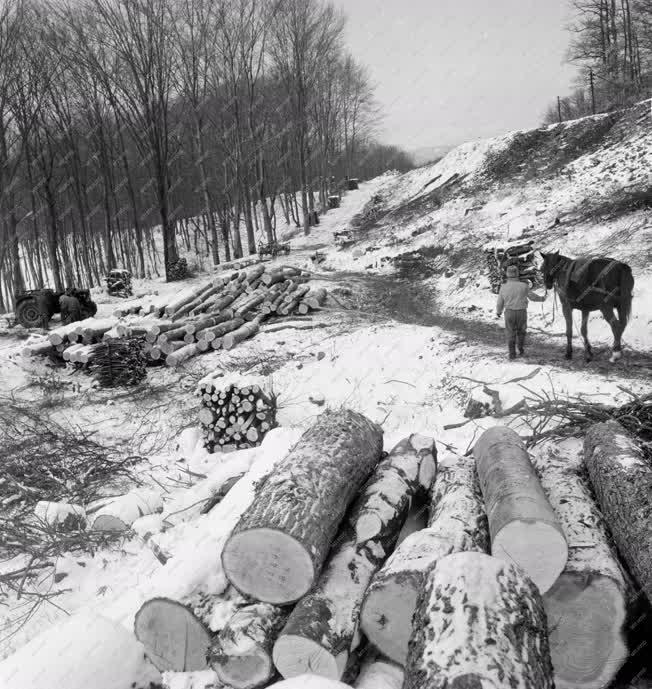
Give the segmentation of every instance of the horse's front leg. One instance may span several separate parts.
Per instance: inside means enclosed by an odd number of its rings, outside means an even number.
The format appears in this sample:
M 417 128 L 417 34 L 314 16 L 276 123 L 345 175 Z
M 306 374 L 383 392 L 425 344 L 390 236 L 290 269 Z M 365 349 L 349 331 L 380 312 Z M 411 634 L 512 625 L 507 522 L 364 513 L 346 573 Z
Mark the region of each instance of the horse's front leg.
M 562 311 L 565 319 L 566 325 L 566 332 L 567 344 L 565 358 L 568 359 L 572 359 L 573 354 L 572 345 L 573 328 L 572 319 L 572 309 L 570 305 L 566 302 L 562 302 Z
M 581 334 L 583 338 L 585 351 L 585 361 L 590 362 L 592 359 L 592 349 L 590 343 L 588 339 L 588 321 L 590 313 L 588 310 L 582 310 Z
M 604 306 L 600 309 L 604 318 L 609 324 L 612 330 L 614 340 L 610 362 L 614 363 L 622 357 L 622 350 L 621 339 L 624 329 L 622 326 L 621 322 L 616 316 L 612 307 L 610 306 Z

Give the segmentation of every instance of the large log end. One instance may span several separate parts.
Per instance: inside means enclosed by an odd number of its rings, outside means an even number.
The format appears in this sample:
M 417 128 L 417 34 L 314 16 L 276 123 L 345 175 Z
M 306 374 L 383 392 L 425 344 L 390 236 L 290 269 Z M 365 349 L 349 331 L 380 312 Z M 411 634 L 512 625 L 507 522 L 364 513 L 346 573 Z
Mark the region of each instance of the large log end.
M 165 598 L 153 598 L 144 603 L 135 616 L 134 631 L 137 638 L 143 644 L 152 663 L 161 671 L 183 672 L 205 670 L 208 666 L 207 655 L 212 637 L 206 628 L 188 608 L 176 601 Z
M 313 561 L 303 545 L 293 537 L 281 531 L 267 528 L 252 528 L 231 535 L 223 550 L 222 559 L 224 571 L 229 573 L 231 583 L 237 582 L 236 588 L 244 595 L 254 595 L 260 601 L 275 604 L 285 604 L 299 600 L 309 589 L 315 578 Z

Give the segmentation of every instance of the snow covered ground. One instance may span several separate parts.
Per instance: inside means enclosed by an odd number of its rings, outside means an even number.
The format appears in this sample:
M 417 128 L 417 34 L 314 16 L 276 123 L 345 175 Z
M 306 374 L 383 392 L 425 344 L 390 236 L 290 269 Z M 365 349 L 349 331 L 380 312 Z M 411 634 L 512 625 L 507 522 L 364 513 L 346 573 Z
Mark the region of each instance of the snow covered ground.
M 18 354 L 24 343 L 11 336 L 0 336 L 0 369 L 5 390 L 37 404 L 52 399 L 51 412 L 97 433 L 108 442 L 130 439 L 147 458 L 141 478 L 147 487 L 163 487 L 164 510 L 192 503 L 191 472 L 211 478 L 228 462 L 239 461 L 261 476 L 290 445 L 310 419 L 324 410 L 309 399 L 320 392 L 327 407 L 348 406 L 383 424 L 386 450 L 407 434 L 418 431 L 436 437 L 443 458 L 465 453 L 482 429 L 497 423 L 512 423 L 523 431 L 519 419 L 486 417 L 462 425 L 465 405 L 486 383 L 496 388 L 506 408 L 536 393 L 581 396 L 608 403 L 621 403 L 649 389 L 652 360 L 652 223 L 650 209 L 635 210 L 599 220 L 582 208 L 627 188 L 649 185 L 652 180 L 652 139 L 649 113 L 620 140 L 613 139 L 559 167 L 553 175 L 499 182 L 485 179 L 487 156 L 509 149 L 517 134 L 460 146 L 438 163 L 401 176 L 387 174 L 344 196 L 341 208 L 329 212 L 309 236 L 292 239 L 292 254 L 275 261 L 314 270 L 310 255 L 318 249 L 327 258 L 315 271 L 315 281 L 338 294 L 317 317 L 326 327 L 314 330 L 284 330 L 261 334 L 228 353 L 216 352 L 193 358 L 182 370 L 151 369 L 148 386 L 133 396 L 93 389 L 82 375 L 47 369 L 41 360 L 23 361 Z M 0 608 L 0 659 L 23 647 L 29 639 L 77 611 L 98 612 L 132 630 L 134 611 L 150 595 L 191 596 L 201 584 L 203 592 L 222 593 L 227 586 L 218 565 L 220 548 L 235 518 L 229 502 L 202 516 L 197 515 L 158 535 L 156 518 L 141 525 L 141 536 L 153 530 L 156 543 L 173 558 L 162 566 L 142 537 L 129 538 L 118 548 L 94 554 L 61 557 L 56 564 L 57 584 L 49 576 L 42 585 L 61 594 L 32 611 L 30 602 L 9 597 Z M 608 363 L 611 331 L 598 316 L 590 318 L 589 333 L 598 355 L 589 365 L 583 361 L 578 323 L 575 361 L 564 361 L 564 322 L 552 296 L 530 310 L 531 341 L 525 358 L 507 362 L 501 323 L 495 319 L 495 300 L 484 272 L 483 247 L 502 244 L 531 235 L 540 246 L 572 255 L 602 253 L 631 262 L 636 280 L 633 318 L 624 335 L 625 357 L 616 366 Z M 269 386 L 279 395 L 281 430 L 275 431 L 261 448 L 236 454 L 208 456 L 200 446 L 176 448 L 182 429 L 196 427 L 197 400 L 192 391 L 203 376 L 221 370 L 224 384 L 245 375 Z M 402 282 L 394 294 L 391 263 L 386 259 L 424 247 L 441 247 L 446 269 L 422 282 L 413 278 L 409 300 Z M 334 247 L 333 233 L 349 228 L 354 217 L 377 193 L 381 196 L 384 216 L 345 251 Z M 180 286 L 159 281 L 134 281 L 137 294 L 174 295 Z M 457 174 L 456 192 L 433 201 L 433 192 Z M 102 297 L 98 316 L 110 315 L 120 300 Z M 218 630 L 233 606 L 226 598 L 222 612 L 213 622 Z M 0 573 L 18 569 L 21 562 L 0 563 Z M 206 542 L 201 554 L 187 550 L 201 537 Z M 252 499 L 248 487 L 238 485 L 240 500 Z

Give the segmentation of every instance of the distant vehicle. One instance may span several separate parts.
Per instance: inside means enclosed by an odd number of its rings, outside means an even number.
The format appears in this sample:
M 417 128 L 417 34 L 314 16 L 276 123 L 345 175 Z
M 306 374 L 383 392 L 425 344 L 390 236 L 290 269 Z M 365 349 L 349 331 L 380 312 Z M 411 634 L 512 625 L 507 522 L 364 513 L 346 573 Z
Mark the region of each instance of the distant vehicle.
M 61 311 L 59 299 L 66 292 L 57 292 L 48 288 L 43 289 L 29 290 L 18 293 L 15 302 L 15 320 L 26 328 L 36 328 L 41 327 L 49 321 L 53 315 Z M 72 288 L 72 295 L 79 300 L 82 318 L 93 317 L 97 312 L 97 306 L 91 299 L 89 290 Z

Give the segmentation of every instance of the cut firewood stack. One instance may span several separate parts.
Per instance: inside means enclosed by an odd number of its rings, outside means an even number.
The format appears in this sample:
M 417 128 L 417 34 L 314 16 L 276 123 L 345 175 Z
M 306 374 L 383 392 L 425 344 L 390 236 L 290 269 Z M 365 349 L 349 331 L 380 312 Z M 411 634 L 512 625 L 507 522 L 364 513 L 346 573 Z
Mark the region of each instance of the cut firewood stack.
M 201 408 L 199 412 L 199 420 L 203 427 L 205 448 L 210 452 L 228 451 L 253 447 L 259 445 L 267 432 L 276 426 L 276 399 L 274 395 L 266 393 L 259 385 L 241 385 L 232 384 L 222 389 L 218 388 L 214 380 L 209 380 L 199 383 L 198 394 L 201 399 Z
M 535 260 L 534 240 L 524 244 L 513 245 L 505 248 L 495 248 L 487 249 L 485 253 L 487 265 L 488 275 L 493 293 L 497 294 L 506 279 L 506 268 L 510 265 L 516 265 L 519 270 L 519 280 L 529 282 L 535 287 L 541 283 Z

